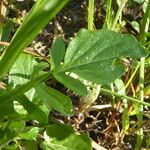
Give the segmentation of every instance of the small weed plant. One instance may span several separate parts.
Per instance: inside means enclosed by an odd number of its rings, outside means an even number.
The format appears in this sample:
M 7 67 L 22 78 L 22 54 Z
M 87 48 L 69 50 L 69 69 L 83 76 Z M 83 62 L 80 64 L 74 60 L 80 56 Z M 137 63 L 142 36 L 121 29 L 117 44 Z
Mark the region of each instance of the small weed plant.
M 129 0 L 119 0 L 115 3 L 118 5 L 118 10 L 114 11 L 112 4 L 112 0 L 105 0 L 106 18 L 102 29 L 98 30 L 94 29 L 94 0 L 89 0 L 88 13 L 88 29 L 81 29 L 73 39 L 69 43 L 67 48 L 62 38 L 57 37 L 49 51 L 51 57 L 45 61 L 44 56 L 35 57 L 35 54 L 32 55 L 32 51 L 27 48 L 42 29 L 49 21 L 53 19 L 60 10 L 67 4 L 68 0 L 37 0 L 33 7 L 25 18 L 23 22 L 12 38 L 9 45 L 3 42 L 0 43 L 8 47 L 1 51 L 0 62 L 0 149 L 17 149 L 36 150 L 40 148 L 46 150 L 91 150 L 94 144 L 88 134 L 84 133 L 80 134 L 74 131 L 73 127 L 66 124 L 61 123 L 49 118 L 49 113 L 54 110 L 65 116 L 71 117 L 75 115 L 75 109 L 70 98 L 59 91 L 47 85 L 47 80 L 54 78 L 68 89 L 74 92 L 81 97 L 86 98 L 85 102 L 84 113 L 90 107 L 101 93 L 112 96 L 112 107 L 116 104 L 115 99 L 117 96 L 122 103 L 122 125 L 121 136 L 124 137 L 128 132 L 130 124 L 130 115 L 136 115 L 138 122 L 138 128 L 136 132 L 137 136 L 135 147 L 136 150 L 140 150 L 142 145 L 143 137 L 143 111 L 144 107 L 150 108 L 150 103 L 144 101 L 144 94 L 149 92 L 150 86 L 144 87 L 144 80 L 145 70 L 150 66 L 148 52 L 150 46 L 148 29 L 150 14 L 150 0 L 145 2 L 145 7 L 144 16 L 139 27 L 139 32 L 137 38 L 130 34 L 124 34 L 120 33 L 120 27 L 123 23 L 122 14 L 123 9 Z M 127 92 L 139 70 L 139 91 L 133 96 L 127 95 Z M 125 83 L 122 77 L 128 70 L 124 62 L 128 60 L 132 60 L 132 70 L 127 83 Z M 0 24 L 0 37 L 2 40 L 5 33 L 3 20 Z M 89 83 L 94 98 L 89 99 Z M 131 104 L 134 105 L 132 112 L 128 110 Z M 139 3 L 144 3 L 144 1 L 135 1 Z M 147 149 L 150 144 L 147 142 Z M 96 91 L 97 95 L 93 93 Z

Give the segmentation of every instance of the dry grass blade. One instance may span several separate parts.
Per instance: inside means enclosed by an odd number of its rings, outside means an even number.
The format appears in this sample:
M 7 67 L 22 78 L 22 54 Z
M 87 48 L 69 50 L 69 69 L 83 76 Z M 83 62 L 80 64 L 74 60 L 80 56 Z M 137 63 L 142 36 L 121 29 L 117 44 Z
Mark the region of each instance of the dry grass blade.
M 94 141 L 92 139 L 92 147 L 96 150 L 108 150 L 103 147 L 99 145 Z

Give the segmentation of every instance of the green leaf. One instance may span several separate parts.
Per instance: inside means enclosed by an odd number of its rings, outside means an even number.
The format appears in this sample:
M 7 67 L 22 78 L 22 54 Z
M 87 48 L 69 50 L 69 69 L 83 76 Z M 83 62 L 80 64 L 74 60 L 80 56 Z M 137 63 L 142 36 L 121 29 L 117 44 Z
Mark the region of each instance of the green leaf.
M 42 146 L 42 149 L 45 150 L 69 150 L 67 147 L 62 145 L 49 143 L 44 142 Z
M 15 136 L 16 135 L 21 132 L 22 132 L 25 127 L 25 121 L 24 120 L 20 120 L 16 121 L 14 120 L 11 122 L 10 123 L 8 127 L 10 130 L 15 132 Z
M 74 131 L 72 127 L 70 126 L 68 126 L 64 124 L 52 124 L 46 129 L 46 133 L 50 136 L 50 139 L 51 137 L 54 142 L 55 140 L 58 141 L 65 140 L 63 139 L 67 138 L 72 134 L 74 134 Z M 56 132 L 57 130 L 57 134 Z
M 37 63 L 34 59 L 34 57 L 28 54 L 26 54 L 22 53 L 17 59 L 11 68 L 9 72 L 10 76 L 9 75 L 9 80 L 10 84 L 12 82 L 14 84 L 14 88 L 17 85 L 21 85 L 28 82 L 28 80 L 30 80 L 32 72 L 33 72 L 34 67 Z
M 12 20 L 8 20 L 8 23 L 7 21 L 3 28 L 3 29 L 2 39 L 0 40 L 4 41 L 8 41 L 10 35 L 12 31 L 13 25 L 13 24 Z
M 48 127 L 46 131 L 47 135 L 50 137 L 50 141 L 48 141 L 46 140 L 43 144 L 44 149 L 51 150 L 92 150 L 91 144 L 91 140 L 90 139 L 86 134 L 78 135 L 74 133 L 73 129 L 69 126 L 61 124 L 53 124 Z
M 31 119 L 34 119 L 41 123 L 47 123 L 48 121 L 48 117 L 45 112 L 33 103 L 29 101 L 27 97 L 25 95 L 21 95 L 16 98 L 16 99 L 26 110 L 30 115 Z
M 146 0 L 133 0 L 136 2 L 140 4 L 144 2 Z
M 36 91 L 38 95 L 43 101 L 46 106 L 50 109 L 52 108 L 65 115 L 72 116 L 74 113 L 74 111 L 72 103 L 70 98 L 64 95 L 58 91 L 50 87 L 48 87 L 42 84 L 38 84 L 38 82 L 35 86 Z
M 26 130 L 18 135 L 19 138 L 29 140 L 35 140 L 39 132 L 39 128 L 37 127 L 33 127 L 28 129 L 27 127 Z
M 49 65 L 47 62 L 40 62 L 38 63 L 34 66 L 34 67 L 31 77 L 31 78 L 35 78 L 44 73 L 44 71 L 42 71 L 46 68 L 50 66 Z
M 122 121 L 122 128 L 125 132 L 126 131 L 129 129 L 129 122 L 130 124 L 129 115 L 128 104 L 127 99 L 123 99 L 124 109 L 123 108 Z M 120 79 L 116 79 L 114 83 L 117 89 L 117 93 L 122 95 L 126 95 L 126 92 L 124 82 Z
M 51 68 L 54 69 L 56 67 L 60 66 L 62 60 L 63 60 L 65 53 L 65 45 L 62 39 L 61 38 L 57 38 L 52 47 L 50 50 L 50 54 L 51 58 L 50 56 L 51 60 L 50 58 L 51 64 Z
M 55 74 L 54 77 L 61 83 L 66 87 L 70 89 L 76 93 L 77 94 L 82 96 L 86 96 L 88 94 L 86 86 L 79 80 L 72 77 L 68 75 L 61 73 L 57 74 Z
M 6 148 L 2 150 L 16 150 L 18 148 L 19 144 L 18 142 L 12 142 L 12 143 L 4 147 Z
M 113 82 L 116 78 L 120 77 L 125 71 L 124 67 L 121 65 L 115 65 L 115 60 L 119 58 L 126 57 L 131 57 L 138 58 L 143 57 L 147 55 L 147 52 L 141 45 L 133 36 L 124 34 L 116 33 L 115 32 L 103 29 L 98 31 L 90 31 L 83 29 L 78 33 L 78 34 L 76 38 L 69 43 L 65 57 L 64 63 L 61 68 L 60 68 L 55 72 L 72 72 L 87 80 L 100 84 L 105 84 Z
M 21 141 L 22 143 L 21 144 L 25 150 L 38 150 L 38 147 L 36 141 L 32 140 L 28 140 L 26 141 Z
M 82 82 L 77 79 L 70 77 L 70 76 L 63 73 L 59 73 L 59 74 L 54 75 L 55 78 L 66 87 L 77 93 L 79 95 L 80 95 L 84 96 L 88 94 L 86 87 Z M 50 50 L 51 56 L 51 69 L 53 69 L 59 67 L 61 65 L 61 61 L 63 60 L 65 53 L 65 45 L 62 39 L 58 38 L 57 38 L 52 47 Z
M 5 51 L 1 57 L 0 60 L 0 78 L 1 78 L 8 72 L 11 67 L 23 50 L 24 49 L 28 46 L 39 32 L 63 7 L 68 1 L 69 0 L 52 0 L 54 1 L 46 0 L 38 0 L 26 17 L 23 23 L 17 31 L 12 40 L 11 41 L 10 45 Z
M 13 102 L 12 101 L 10 102 L 7 101 L 1 104 L 0 105 L 0 120 L 4 119 L 6 116 L 15 114 L 16 113 L 13 106 Z
M 37 65 L 37 63 L 34 58 L 34 57 L 28 54 L 26 54 L 22 53 L 17 59 L 11 68 L 9 72 L 10 76 L 9 77 L 9 82 L 14 84 L 13 85 L 15 88 L 17 85 L 21 85 L 26 83 L 32 78 L 35 65 Z M 32 100 L 35 93 L 35 91 L 36 90 L 33 89 L 29 90 L 26 94 L 29 99 Z
M 147 85 L 144 89 L 144 95 L 148 96 L 149 94 L 150 96 L 150 85 Z
M 129 119 L 131 118 L 129 118 L 130 114 L 128 108 L 124 108 L 122 116 L 122 129 L 126 131 L 129 129 L 130 121 Z
M 116 79 L 114 82 L 115 85 L 117 89 L 117 93 L 120 94 L 125 95 L 125 87 L 124 82 L 120 79 Z

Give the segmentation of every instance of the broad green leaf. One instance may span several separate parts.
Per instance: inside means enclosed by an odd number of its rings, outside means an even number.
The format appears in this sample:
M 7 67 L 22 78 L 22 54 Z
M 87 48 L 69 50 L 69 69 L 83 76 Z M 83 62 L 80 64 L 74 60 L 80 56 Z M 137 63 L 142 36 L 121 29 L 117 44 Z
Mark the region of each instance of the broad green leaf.
M 87 80 L 100 84 L 105 84 L 113 82 L 116 78 L 120 77 L 125 71 L 124 67 L 121 65 L 117 65 L 115 64 L 115 60 L 124 57 L 131 57 L 138 58 L 143 57 L 147 55 L 147 52 L 141 45 L 133 36 L 124 34 L 116 33 L 115 32 L 103 29 L 98 31 L 90 31 L 83 29 L 78 33 L 78 34 L 75 39 L 71 41 L 67 49 L 67 51 L 65 57 L 64 64 L 61 69 L 60 72 L 72 72 Z
M 44 142 L 42 145 L 42 149 L 45 150 L 69 150 L 67 147 L 62 145 L 49 143 Z
M 9 75 L 9 80 L 10 84 L 12 82 L 14 84 L 14 88 L 17 85 L 21 85 L 27 82 L 31 79 L 31 75 L 33 71 L 34 67 L 37 63 L 34 59 L 34 57 L 30 55 L 22 53 L 17 59 L 11 68 L 9 72 L 10 76 Z
M 35 86 L 35 89 L 38 95 L 43 101 L 46 106 L 50 109 L 52 108 L 65 115 L 72 116 L 74 113 L 74 111 L 72 103 L 70 98 L 64 95 L 58 91 L 50 87 L 48 87 L 44 85 L 39 83 L 38 85 L 38 82 Z
M 82 96 L 86 96 L 88 94 L 86 86 L 79 80 L 72 77 L 68 75 L 61 73 L 57 74 L 55 74 L 54 77 L 61 83 L 66 87 L 70 89 L 76 93 L 77 94 Z
M 18 135 L 19 138 L 29 140 L 35 140 L 39 132 L 39 128 L 37 127 L 33 127 L 31 128 L 27 129 L 29 128 L 26 129 L 26 127 L 23 132 Z
M 53 124 L 49 126 L 46 130 L 47 136 L 48 134 L 51 139 L 52 137 L 53 142 L 56 141 L 60 141 L 66 139 L 64 138 L 68 138 L 71 134 L 74 134 L 73 128 L 70 126 L 68 126 L 64 124 Z M 56 132 L 57 130 L 57 134 Z
M 32 102 L 30 102 L 28 98 L 24 95 L 20 95 L 22 96 L 18 96 L 16 99 L 26 110 L 30 115 L 30 118 L 33 119 L 34 119 L 41 123 L 47 123 L 48 121 L 48 117 L 45 112 Z
M 62 60 L 63 60 L 65 53 L 65 45 L 62 39 L 61 38 L 57 38 L 53 45 L 52 44 L 52 48 L 50 50 L 50 54 L 51 68 L 54 69 L 56 67 L 60 66 Z
M 63 73 L 60 73 L 53 76 L 61 83 L 68 88 L 75 92 L 79 95 L 85 96 L 86 94 L 87 96 L 87 91 L 86 87 L 82 82 L 77 79 L 75 79 L 71 77 L 70 76 Z M 61 65 L 61 61 L 63 60 L 65 53 L 65 46 L 63 40 L 59 38 L 57 38 L 52 47 L 50 50 L 50 51 L 51 60 L 50 58 L 51 63 L 51 69 L 53 69 L 59 67 Z
M 25 141 L 21 141 L 22 143 L 21 142 L 22 147 L 26 150 L 38 150 L 38 147 L 36 141 L 32 140 L 29 140 Z
M 22 53 L 17 59 L 11 68 L 9 72 L 10 76 L 9 77 L 9 81 L 11 84 L 12 82 L 15 88 L 17 85 L 21 85 L 27 83 L 31 78 L 32 73 L 33 75 L 34 66 L 38 64 L 37 63 L 34 58 L 33 56 L 26 54 Z M 32 89 L 30 90 L 26 93 L 26 94 L 29 99 L 32 100 L 33 97 L 35 93 L 35 91 L 36 90 Z
M 38 0 L 29 13 L 26 17 L 23 23 L 17 31 L 12 40 L 11 41 L 10 45 L 5 51 L 1 57 L 0 60 L 0 78 L 1 78 L 8 72 L 11 67 L 23 50 L 25 48 L 29 45 L 42 28 L 59 12 L 68 1 L 69 0 Z
M 73 129 L 69 126 L 61 124 L 53 124 L 48 127 L 46 131 L 47 135 L 50 137 L 50 141 L 46 141 L 43 143 L 44 149 L 54 150 L 92 150 L 91 144 L 91 140 L 90 139 L 86 134 L 78 135 L 74 133 Z

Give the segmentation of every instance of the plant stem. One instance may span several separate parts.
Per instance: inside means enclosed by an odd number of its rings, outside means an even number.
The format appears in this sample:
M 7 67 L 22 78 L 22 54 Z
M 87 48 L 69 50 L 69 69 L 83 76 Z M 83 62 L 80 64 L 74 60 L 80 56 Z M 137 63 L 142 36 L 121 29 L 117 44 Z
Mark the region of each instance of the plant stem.
M 145 36 L 145 31 L 148 18 L 150 18 L 150 0 L 149 0 L 147 6 L 145 14 L 142 22 L 140 27 L 139 40 L 139 41 L 144 42 Z
M 0 41 L 1 41 L 3 29 L 2 25 L 0 23 Z
M 142 102 L 144 102 L 144 75 L 145 67 L 144 69 L 145 65 L 145 58 L 143 58 L 145 57 L 141 58 L 140 65 L 140 69 L 139 84 L 140 87 L 139 98 L 141 101 Z M 139 40 L 144 44 L 145 38 L 146 26 L 150 13 L 150 0 L 149 0 L 147 6 L 145 14 L 141 24 L 140 32 L 139 36 Z M 140 149 L 143 141 L 143 128 L 138 129 L 140 130 L 137 130 L 137 138 L 136 143 L 135 150 L 138 149 Z M 138 124 L 139 127 L 143 124 L 143 108 L 142 104 L 140 107 L 138 104 L 137 108 L 138 108 L 137 112 Z
M 107 6 L 106 20 L 106 24 L 108 29 L 110 29 L 110 28 L 111 24 L 110 26 L 111 20 L 111 10 L 112 12 L 111 8 L 112 4 L 112 0 L 107 0 L 106 4 Z
M 112 27 L 111 29 L 114 30 L 121 15 L 122 15 L 122 11 L 126 4 L 126 2 L 129 0 L 122 0 L 121 5 L 120 5 L 115 17 L 113 22 Z
M 145 58 L 143 58 L 145 57 L 141 58 L 140 65 L 140 76 L 139 83 L 140 87 L 139 98 L 141 102 L 144 102 L 144 72 L 145 68 L 144 70 L 145 62 Z M 140 149 L 141 147 L 141 146 L 143 139 L 143 128 L 139 128 L 137 131 L 137 141 L 135 150 L 136 149 Z M 138 123 L 138 127 L 142 127 L 141 126 L 143 123 L 143 113 L 142 115 L 143 111 L 143 106 L 138 104 L 137 109 L 138 107 L 137 113 Z
M 94 20 L 94 0 L 89 0 L 88 13 L 88 30 L 89 30 L 93 31 L 94 29 L 93 30 Z
M 128 130 L 129 124 L 129 120 L 128 105 L 127 98 L 124 97 L 123 101 L 124 107 L 124 109 L 122 117 L 122 127 L 123 131 L 124 131 Z M 129 0 L 121 0 L 121 3 L 114 19 L 113 22 L 111 29 L 112 30 L 114 30 L 116 26 L 119 19 L 121 20 L 122 13 L 123 7 L 124 9 L 126 2 Z M 125 96 L 125 93 L 124 94 Z
M 122 99 L 128 99 L 130 101 L 136 102 L 140 104 L 141 105 L 145 105 L 149 107 L 150 107 L 150 103 L 140 101 L 140 99 L 138 99 L 128 96 L 116 93 L 117 92 L 112 92 L 112 91 L 107 89 L 101 88 L 101 92 L 105 93 L 109 95 L 113 95 L 117 97 L 120 97 Z
M 83 97 L 82 101 L 83 99 L 84 103 L 82 107 L 82 110 L 85 111 L 86 111 L 86 109 L 90 107 L 96 100 L 97 99 L 100 92 L 100 85 L 95 84 L 91 83 L 90 83 L 92 87 L 92 90 L 88 92 L 88 95 L 84 97 Z M 94 24 L 94 0 L 89 0 L 88 13 L 88 30 L 94 31 L 94 26 L 93 28 Z
M 140 62 L 136 67 L 135 71 L 133 72 L 130 78 L 125 86 L 125 89 L 127 89 L 127 88 L 130 84 L 138 70 L 140 66 Z
M 32 41 L 37 35 L 42 28 L 62 9 L 69 0 L 52 0 L 54 1 L 46 0 L 38 0 L 33 7 L 26 17 L 24 21 L 19 28 L 13 37 L 10 43 L 10 45 L 4 52 L 0 58 L 0 79 L 2 79 L 3 78 L 5 74 L 7 74 L 14 63 L 19 56 L 22 52 Z M 24 35 L 23 37 L 21 36 Z
M 0 95 L 0 104 L 2 104 L 2 103 L 7 101 L 14 100 L 12 99 L 18 95 L 18 94 L 27 92 L 29 90 L 33 87 L 35 82 L 38 81 L 38 82 L 42 82 L 52 77 L 52 71 L 47 73 L 46 73 L 37 77 L 36 78 L 31 80 L 25 84 L 15 88 L 15 89 L 12 90 Z
M 6 13 L 7 8 L 6 10 L 7 1 L 3 1 L 1 0 L 0 3 L 0 42 L 1 40 L 3 31 L 3 27 Z

